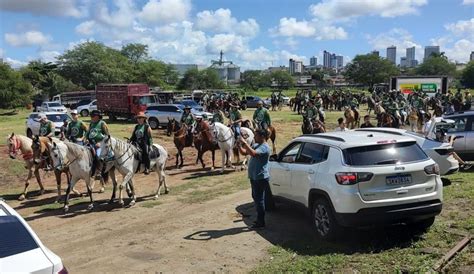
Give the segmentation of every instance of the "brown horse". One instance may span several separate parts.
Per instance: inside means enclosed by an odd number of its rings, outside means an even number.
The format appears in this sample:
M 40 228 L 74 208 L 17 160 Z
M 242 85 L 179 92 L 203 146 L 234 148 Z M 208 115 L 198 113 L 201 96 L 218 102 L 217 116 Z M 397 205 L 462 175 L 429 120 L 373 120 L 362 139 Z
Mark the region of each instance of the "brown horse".
M 193 140 L 187 137 L 188 127 L 184 124 L 180 125 L 180 123 L 173 118 L 169 119 L 168 118 L 167 130 L 167 134 L 169 137 L 172 133 L 174 135 L 173 140 L 175 145 L 177 149 L 176 158 L 176 168 L 180 168 L 184 165 L 183 161 L 184 162 L 183 158 L 182 151 L 185 147 L 191 147 L 193 142 Z M 179 165 L 178 166 L 179 159 L 180 161 Z
M 210 128 L 208 122 L 203 120 L 196 124 L 195 134 L 193 139 L 194 145 L 198 152 L 198 157 L 197 155 L 196 164 L 199 160 L 201 162 L 203 169 L 205 166 L 203 159 L 203 154 L 207 151 L 211 151 L 212 155 L 212 166 L 211 170 L 215 169 L 215 150 L 219 149 L 218 143 L 215 140 Z
M 349 107 L 345 107 L 344 116 L 346 119 L 346 123 L 349 127 L 350 124 L 350 129 L 354 129 L 355 127 L 359 125 L 360 121 L 359 120 L 359 113 L 353 110 Z
M 33 153 L 33 157 L 35 164 L 39 165 L 45 161 L 50 161 L 50 159 L 43 160 L 43 155 L 49 155 L 46 157 L 50 157 L 50 153 L 48 144 L 52 144 L 53 139 L 46 137 L 33 136 L 31 147 Z M 57 185 L 57 197 L 55 202 L 59 202 L 61 195 L 61 176 L 63 173 L 66 175 L 67 183 L 69 184 L 71 177 L 68 167 L 61 170 L 54 168 L 54 172 Z M 80 192 L 74 189 L 72 190 L 75 194 L 80 195 Z M 55 142 L 60 142 L 60 139 L 54 139 Z
M 20 154 L 21 154 L 25 163 L 25 167 L 28 171 L 27 179 L 26 177 L 25 182 L 25 186 L 23 191 L 17 200 L 23 200 L 26 198 L 29 185 L 29 181 L 32 177 L 34 173 L 35 176 L 40 189 L 40 195 L 44 194 L 45 190 L 43 185 L 41 179 L 39 172 L 40 166 L 39 164 L 35 164 L 33 156 L 33 152 L 31 148 L 32 143 L 31 139 L 25 136 L 21 135 L 16 135 L 13 133 L 7 137 L 7 142 L 9 150 L 9 155 L 11 159 L 15 159 Z

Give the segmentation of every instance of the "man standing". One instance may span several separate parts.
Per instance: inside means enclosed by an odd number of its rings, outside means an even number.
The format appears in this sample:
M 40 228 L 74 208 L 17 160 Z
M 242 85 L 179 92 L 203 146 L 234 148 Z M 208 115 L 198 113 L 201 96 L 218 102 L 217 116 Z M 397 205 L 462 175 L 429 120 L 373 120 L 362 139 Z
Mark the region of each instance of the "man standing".
M 335 130 L 334 130 L 335 132 L 344 131 L 348 131 L 348 130 L 346 126 L 346 122 L 345 124 L 344 117 L 343 119 L 342 117 L 338 119 L 338 128 L 337 126 Z
M 43 113 L 40 113 L 38 116 L 40 123 L 39 136 L 48 137 L 54 137 L 55 132 L 53 123 L 52 122 L 48 120 L 47 116 Z
M 255 139 L 255 144 L 251 146 L 246 143 L 245 139 L 241 137 L 240 140 L 242 145 L 238 147 L 241 154 L 251 156 L 248 166 L 248 176 L 251 183 L 252 195 L 257 213 L 257 219 L 251 227 L 253 229 L 265 228 L 265 192 L 269 191 L 269 177 L 268 165 L 270 153 L 270 148 L 266 141 L 267 137 L 267 130 L 260 129 L 256 130 Z
M 257 106 L 257 108 L 254 113 L 253 118 L 254 122 L 259 129 L 261 128 L 267 130 L 268 127 L 271 126 L 271 121 L 270 116 L 268 112 L 268 110 L 263 107 L 263 103 L 262 101 L 258 101 Z

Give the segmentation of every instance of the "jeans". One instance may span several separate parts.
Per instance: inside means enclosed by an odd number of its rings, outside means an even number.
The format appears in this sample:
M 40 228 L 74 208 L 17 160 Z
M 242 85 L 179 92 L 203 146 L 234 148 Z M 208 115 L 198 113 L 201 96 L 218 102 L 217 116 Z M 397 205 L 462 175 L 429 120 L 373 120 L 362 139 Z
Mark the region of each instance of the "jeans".
M 269 178 L 265 178 L 267 179 L 251 180 L 250 179 L 251 184 L 252 194 L 252 198 L 253 198 L 257 213 L 257 218 L 256 222 L 259 224 L 265 224 L 265 193 L 269 188 Z
M 233 129 L 235 133 L 235 137 L 236 139 L 239 138 L 239 137 L 241 134 L 240 124 L 238 123 L 234 123 L 232 126 Z

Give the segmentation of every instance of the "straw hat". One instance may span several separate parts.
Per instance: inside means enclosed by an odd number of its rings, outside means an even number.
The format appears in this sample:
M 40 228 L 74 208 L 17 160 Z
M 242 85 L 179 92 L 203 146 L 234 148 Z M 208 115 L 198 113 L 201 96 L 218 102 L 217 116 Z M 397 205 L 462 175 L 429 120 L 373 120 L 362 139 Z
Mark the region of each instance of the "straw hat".
M 139 111 L 135 117 L 136 119 L 141 118 L 145 118 L 146 120 L 147 117 L 143 111 L 140 111 L 140 113 Z

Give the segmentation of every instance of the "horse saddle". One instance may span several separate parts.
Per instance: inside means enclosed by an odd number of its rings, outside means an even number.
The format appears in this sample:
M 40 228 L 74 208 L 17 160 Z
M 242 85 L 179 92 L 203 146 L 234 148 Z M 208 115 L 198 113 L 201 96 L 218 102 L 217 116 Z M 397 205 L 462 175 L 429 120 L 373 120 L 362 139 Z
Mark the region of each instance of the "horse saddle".
M 149 153 L 149 158 L 152 159 L 156 159 L 160 157 L 160 153 L 158 148 L 152 145 Z

